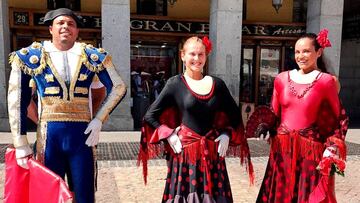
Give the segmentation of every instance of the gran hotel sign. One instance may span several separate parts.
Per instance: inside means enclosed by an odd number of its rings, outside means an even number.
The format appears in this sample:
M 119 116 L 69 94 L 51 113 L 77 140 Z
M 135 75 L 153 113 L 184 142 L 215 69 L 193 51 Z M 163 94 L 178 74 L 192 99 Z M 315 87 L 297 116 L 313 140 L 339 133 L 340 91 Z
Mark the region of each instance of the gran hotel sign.
M 130 21 L 130 27 L 131 31 L 143 32 L 147 32 L 151 33 L 156 32 L 184 34 L 209 34 L 209 23 L 205 21 L 190 21 L 182 20 L 160 19 L 148 19 L 131 16 Z M 243 23 L 242 34 L 248 36 L 268 36 L 291 37 L 296 37 L 304 33 L 305 33 L 305 25 L 296 25 L 288 24 L 290 25 L 259 24 Z M 12 27 L 37 26 L 45 26 L 43 22 L 44 13 L 23 11 L 12 11 Z M 101 29 L 101 16 L 91 16 L 83 15 L 82 17 L 84 24 L 84 28 L 93 29 Z M 28 21 L 32 19 L 33 22 Z M 32 18 L 30 18 L 31 14 Z

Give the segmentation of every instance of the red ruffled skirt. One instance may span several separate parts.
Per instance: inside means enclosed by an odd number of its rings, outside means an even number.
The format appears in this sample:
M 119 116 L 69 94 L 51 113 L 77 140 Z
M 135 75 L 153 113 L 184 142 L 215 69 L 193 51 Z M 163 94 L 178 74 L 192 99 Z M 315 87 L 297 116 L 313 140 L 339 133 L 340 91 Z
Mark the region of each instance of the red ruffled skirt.
M 305 129 L 296 131 L 287 129 L 285 126 L 280 126 L 277 135 L 271 139 L 271 149 L 268 163 L 260 190 L 256 202 L 287 203 L 296 202 L 300 203 L 313 202 L 309 197 L 319 186 L 322 182 L 323 178 L 327 179 L 326 191 L 324 196 L 318 198 L 319 200 L 315 202 L 336 202 L 334 188 L 334 176 L 323 177 L 316 168 L 321 160 L 325 145 L 324 141 L 320 140 L 318 133 L 312 128 Z
M 162 202 L 180 203 L 213 203 L 217 202 L 228 203 L 233 202 L 230 184 L 224 158 L 220 157 L 217 152 L 218 144 L 213 140 L 217 137 L 216 133 L 210 133 L 205 136 L 200 136 L 182 124 L 180 133 L 178 133 L 183 145 L 183 151 L 179 155 L 169 154 L 167 158 L 167 164 L 168 168 L 164 193 Z

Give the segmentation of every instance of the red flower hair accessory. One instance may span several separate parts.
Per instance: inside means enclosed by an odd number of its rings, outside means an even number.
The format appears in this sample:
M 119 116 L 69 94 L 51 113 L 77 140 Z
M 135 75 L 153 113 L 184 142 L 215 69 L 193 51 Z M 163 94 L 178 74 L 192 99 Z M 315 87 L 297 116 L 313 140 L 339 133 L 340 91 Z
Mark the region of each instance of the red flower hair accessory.
M 208 54 L 212 51 L 212 43 L 208 37 L 206 36 L 205 35 L 202 39 L 202 41 L 205 47 L 207 55 Z
M 322 48 L 331 47 L 331 44 L 328 38 L 328 30 L 326 29 L 321 30 L 318 34 L 318 35 L 316 39 L 319 44 Z

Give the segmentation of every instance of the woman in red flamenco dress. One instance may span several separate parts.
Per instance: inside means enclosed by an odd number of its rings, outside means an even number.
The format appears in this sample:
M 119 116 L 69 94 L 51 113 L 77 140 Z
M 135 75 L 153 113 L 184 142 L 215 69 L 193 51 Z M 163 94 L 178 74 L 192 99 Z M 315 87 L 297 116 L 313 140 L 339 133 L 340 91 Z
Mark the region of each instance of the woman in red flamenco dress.
M 328 157 L 344 160 L 346 155 L 345 136 L 347 129 L 348 120 L 341 106 L 338 95 L 338 84 L 335 77 L 327 73 L 321 61 L 321 56 L 324 48 L 330 46 L 327 36 L 327 29 L 317 35 L 309 32 L 298 39 L 295 46 L 295 59 L 300 69 L 282 72 L 275 78 L 271 109 L 274 115 L 276 132 L 270 138 L 270 156 L 261 187 L 256 202 L 287 203 L 297 202 L 302 203 L 308 203 L 322 202 L 331 203 L 336 202 L 334 187 L 334 177 L 317 170 L 320 161 Z M 249 128 L 254 127 L 255 117 L 248 122 Z M 269 127 L 269 124 L 261 124 L 260 128 Z M 258 128 L 256 132 L 262 131 Z
M 250 161 L 249 151 L 240 116 L 240 111 L 225 84 L 220 78 L 202 74 L 206 59 L 211 49 L 211 43 L 207 38 L 191 37 L 185 41 L 181 54 L 186 71 L 169 79 L 159 96 L 149 108 L 144 117 L 138 162 L 142 161 L 145 183 L 147 174 L 147 160 L 165 151 L 168 169 L 162 202 L 170 203 L 229 203 L 233 202 L 232 194 L 224 157 L 230 153 L 240 156 L 242 162 L 246 160 L 251 176 L 253 171 Z

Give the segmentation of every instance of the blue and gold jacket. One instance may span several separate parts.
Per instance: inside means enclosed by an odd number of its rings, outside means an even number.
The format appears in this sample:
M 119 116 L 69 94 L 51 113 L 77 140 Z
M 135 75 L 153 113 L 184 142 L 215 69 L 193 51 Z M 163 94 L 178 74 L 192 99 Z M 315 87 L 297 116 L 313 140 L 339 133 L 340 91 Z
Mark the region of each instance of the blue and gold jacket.
M 69 84 L 65 83 L 58 73 L 52 62 L 49 54 L 44 48 L 42 43 L 35 42 L 28 47 L 23 48 L 10 54 L 10 61 L 12 68 L 9 80 L 8 99 L 9 120 L 15 147 L 23 146 L 28 144 L 26 133 L 27 108 L 30 102 L 32 93 L 32 87 L 36 87 L 40 105 L 39 110 L 39 121 L 38 125 L 46 125 L 46 122 L 53 121 L 76 122 L 88 122 L 92 119 L 89 107 L 89 91 L 91 83 L 96 75 L 107 90 L 107 95 L 104 102 L 95 116 L 97 118 L 103 122 L 110 113 L 117 105 L 126 94 L 126 86 L 114 67 L 109 54 L 103 48 L 95 48 L 91 45 L 81 44 L 82 53 L 77 62 L 78 66 Z M 42 134 L 38 129 L 38 138 Z

